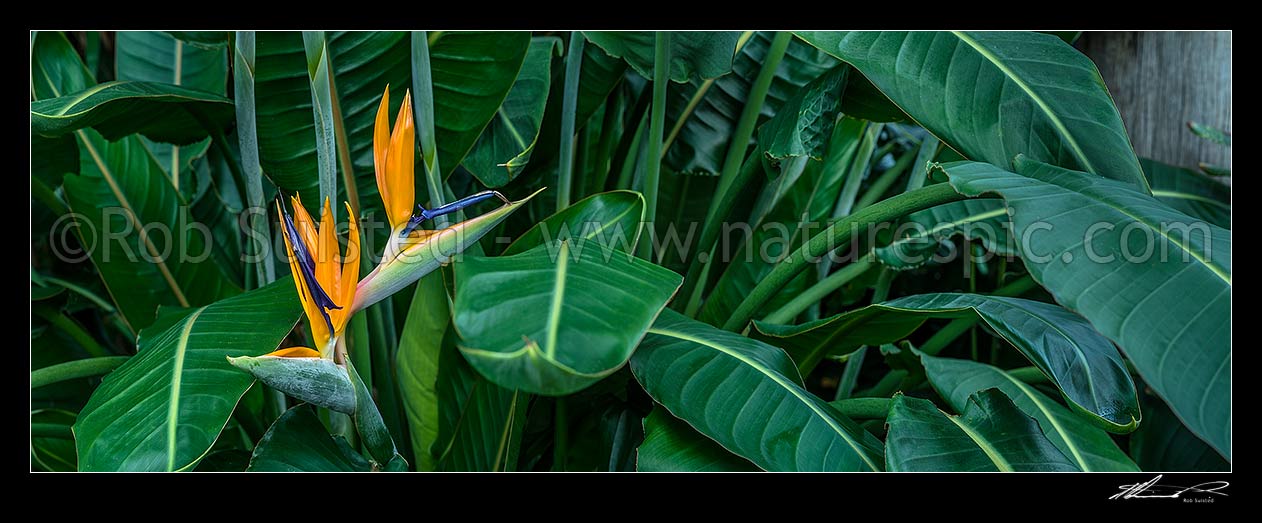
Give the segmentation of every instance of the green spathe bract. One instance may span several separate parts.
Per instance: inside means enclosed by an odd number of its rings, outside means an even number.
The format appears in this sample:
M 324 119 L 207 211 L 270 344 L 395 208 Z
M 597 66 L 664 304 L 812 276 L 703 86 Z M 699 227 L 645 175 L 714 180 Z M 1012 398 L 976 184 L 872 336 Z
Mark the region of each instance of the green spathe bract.
M 509 203 L 482 215 L 442 229 L 421 242 L 407 246 L 393 258 L 384 261 L 359 283 L 352 309 L 358 311 L 386 298 L 441 266 L 450 262 L 453 256 L 461 252 L 493 229 L 512 213 L 544 189 L 540 189 L 523 199 Z
M 228 357 L 228 361 L 234 366 L 252 375 L 267 385 L 299 400 L 347 414 L 354 414 L 356 405 L 354 388 L 344 367 L 338 365 L 331 360 L 317 357 L 282 357 L 265 355 L 256 357 L 247 356 L 235 357 Z

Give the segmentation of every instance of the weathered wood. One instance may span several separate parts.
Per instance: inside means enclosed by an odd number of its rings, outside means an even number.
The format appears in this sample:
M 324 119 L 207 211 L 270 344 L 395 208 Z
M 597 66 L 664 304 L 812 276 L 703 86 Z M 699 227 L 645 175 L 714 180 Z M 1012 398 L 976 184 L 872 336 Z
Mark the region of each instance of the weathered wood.
M 1201 162 L 1231 167 L 1230 149 L 1199 138 L 1188 131 L 1187 122 L 1192 121 L 1231 131 L 1231 32 L 1217 32 L 1085 32 L 1077 43 L 1078 47 L 1096 63 L 1121 113 L 1133 145 L 1139 155 L 1194 169 Z

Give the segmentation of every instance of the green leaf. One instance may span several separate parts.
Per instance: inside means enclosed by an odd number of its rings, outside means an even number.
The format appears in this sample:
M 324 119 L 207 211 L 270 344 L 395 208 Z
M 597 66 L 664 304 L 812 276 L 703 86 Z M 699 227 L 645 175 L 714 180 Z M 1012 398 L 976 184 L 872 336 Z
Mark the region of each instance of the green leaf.
M 750 462 L 728 451 L 714 441 L 699 433 L 685 422 L 673 416 L 664 408 L 656 405 L 643 422 L 645 437 L 637 452 L 636 470 L 651 472 L 739 472 L 760 470 Z
M 330 435 L 309 405 L 299 405 L 290 409 L 274 422 L 255 447 L 247 471 L 252 472 L 366 472 L 372 469 L 371 464 L 351 448 L 343 438 Z
M 516 469 L 515 456 L 520 446 L 530 396 L 522 392 L 502 388 L 484 379 L 465 361 L 456 348 L 455 331 L 450 328 L 449 302 L 439 272 L 420 280 L 405 324 L 397 357 L 401 391 L 409 423 L 418 471 L 440 470 L 461 471 L 502 471 Z
M 741 33 L 736 31 L 711 31 L 707 32 L 671 31 L 670 60 L 670 80 L 682 83 L 690 81 L 694 76 L 703 79 L 716 78 L 729 72 L 732 68 L 733 55 Z M 586 31 L 583 36 L 612 56 L 622 58 L 640 75 L 651 80 L 653 76 L 655 33 L 651 31 L 622 31 L 618 32 Z
M 583 59 L 580 70 L 575 125 L 581 130 L 622 80 L 627 66 L 624 61 L 610 56 L 595 45 L 585 45 L 583 49 Z M 544 115 L 537 140 L 531 158 L 531 172 L 535 168 L 555 167 L 555 160 L 559 152 L 563 89 L 550 89 Z M 564 85 L 564 72 L 563 61 L 557 61 L 557 66 L 553 68 L 550 84 Z M 635 131 L 633 122 L 625 133 Z
M 232 32 L 226 31 L 168 31 L 166 33 L 173 37 L 190 45 L 207 49 L 212 49 L 226 47 L 232 36 Z
M 263 354 L 274 350 L 293 327 L 302 312 L 290 278 L 282 278 L 269 286 L 195 309 L 164 309 L 157 322 L 138 336 L 138 354 L 105 377 L 82 410 L 74 426 L 80 470 L 107 471 L 174 471 L 191 469 L 208 452 L 231 415 L 236 404 L 254 381 L 250 376 L 231 367 L 225 357 Z
M 55 138 L 49 138 L 31 134 L 31 173 L 34 178 L 44 182 L 48 186 L 55 187 L 61 184 L 65 174 L 79 174 L 79 150 L 73 135 L 65 135 Z
M 115 47 L 116 78 L 123 81 L 140 81 L 171 84 L 225 96 L 228 72 L 226 51 L 223 46 L 208 48 L 190 45 L 165 33 L 150 31 L 125 31 L 117 33 Z M 147 142 L 146 146 L 178 187 L 185 187 L 185 179 L 193 177 L 191 163 L 205 154 L 210 144 L 208 139 L 185 147 L 157 142 Z
M 444 179 L 461 163 L 485 128 L 495 117 L 517 79 L 529 49 L 531 40 L 529 32 L 460 32 L 431 33 L 429 46 L 434 97 L 434 118 L 438 160 Z
M 1231 229 L 1231 187 L 1195 171 L 1166 164 L 1145 158 L 1139 159 L 1152 188 L 1153 196 L 1169 206 L 1191 217 L 1201 219 L 1226 229 Z
M 1188 122 L 1188 126 L 1192 133 L 1201 138 L 1210 141 L 1219 145 L 1227 146 L 1231 146 L 1231 135 L 1223 130 L 1210 126 L 1194 122 Z
M 223 96 L 167 84 L 128 81 L 106 83 L 55 98 L 42 99 L 31 103 L 31 132 L 53 137 L 90 127 L 109 140 L 117 140 L 133 133 L 139 133 L 153 140 L 180 145 L 187 145 L 207 137 L 211 131 L 206 127 L 224 129 L 230 127 L 234 113 L 232 102 Z
M 886 449 L 886 462 L 889 470 L 901 472 L 922 471 L 945 472 L 1065 472 L 1078 470 L 1039 430 L 1038 424 L 1015 406 L 1013 402 L 996 389 L 986 389 L 971 396 L 962 416 L 954 416 L 941 412 L 929 401 L 896 394 L 887 421 L 889 428 Z
M 44 100 L 82 91 L 97 84 L 94 77 L 80 59 L 78 53 L 61 32 L 42 31 L 33 34 L 31 48 L 31 87 L 35 100 Z
M 90 246 L 89 254 L 128 325 L 136 331 L 152 323 L 158 305 L 201 306 L 241 291 L 221 271 L 210 254 L 213 244 L 203 230 L 191 225 L 190 208 L 137 138 L 129 137 L 110 144 L 91 129 L 77 132 L 82 152 L 81 175 L 65 176 L 65 196 L 76 217 L 81 245 Z
M 754 32 L 736 54 L 732 66 L 732 71 L 709 82 L 694 80 L 682 85 L 672 85 L 667 94 L 667 117 L 677 127 L 679 118 L 685 118 L 677 138 L 666 152 L 665 165 L 674 172 L 716 174 L 720 172 L 731 136 L 737 126 L 749 92 L 761 70 L 776 32 Z M 804 86 L 838 64 L 837 60 L 802 42 L 792 40 L 775 72 L 758 119 L 765 122 Z M 686 108 L 694 105 L 692 112 L 685 115 Z
M 839 64 L 806 85 L 782 106 L 776 115 L 758 129 L 757 140 L 769 158 L 780 160 L 793 156 L 807 156 L 820 160 L 837 119 L 837 113 L 843 93 L 842 88 L 847 76 L 848 66 Z
M 1056 36 L 1029 32 L 954 32 L 799 32 L 797 36 L 858 68 L 862 73 L 921 125 L 968 158 L 1008 168 L 1016 154 L 1130 183 L 1147 191 L 1149 187 L 1130 145 L 1119 114 L 1093 62 Z
M 635 244 L 640 230 L 639 223 L 643 219 L 644 200 L 641 194 L 633 191 L 618 190 L 593 195 L 578 201 L 563 210 L 544 219 L 530 228 L 505 249 L 503 255 L 507 256 L 521 253 L 537 246 L 565 239 L 590 240 L 606 247 L 629 251 L 631 246 Z
M 551 64 L 553 55 L 561 52 L 560 38 L 552 37 L 533 38 L 520 72 L 506 98 L 497 111 L 495 117 L 478 138 L 473 148 L 464 159 L 463 166 L 486 187 L 502 187 L 519 174 L 530 159 L 539 135 L 551 84 Z
M 1089 421 L 1087 417 L 1072 411 L 1041 392 L 996 367 L 967 360 L 936 357 L 919 354 L 928 380 L 941 397 L 959 412 L 967 408 L 969 397 L 985 389 L 998 388 L 1012 400 L 1019 409 L 1036 420 L 1047 438 L 1082 471 L 1139 471 L 1138 467 L 1117 445 L 1108 433 Z M 1151 423 L 1151 411 L 1144 409 L 1145 418 L 1139 430 Z
M 60 432 L 64 426 L 64 437 L 52 437 L 35 434 L 33 429 L 30 444 L 32 470 L 40 470 L 54 472 L 73 472 L 77 470 L 77 460 L 74 441 L 70 434 L 70 426 L 74 423 L 76 416 L 73 412 L 57 409 L 38 409 L 31 412 L 32 429 L 37 424 L 44 424 L 57 427 Z
M 435 272 L 419 279 L 402 330 L 396 357 L 400 392 L 409 424 L 411 441 L 418 471 L 435 471 L 440 449 L 435 449 L 443 410 L 438 385 L 442 375 L 452 371 L 440 365 L 444 335 L 451 320 L 449 300 L 443 285 L 442 272 Z
M 1117 349 L 1084 319 L 1055 305 L 1017 298 L 957 293 L 941 293 L 908 296 L 797 326 L 770 325 L 755 321 L 756 338 L 784 347 L 798 357 L 799 364 L 818 361 L 822 355 L 847 352 L 862 345 L 877 345 L 894 342 L 908 335 L 929 317 L 956 318 L 978 317 L 1031 361 L 1060 389 L 1070 404 L 1086 413 L 1104 429 L 1121 433 L 1132 432 L 1139 423 L 1140 411 L 1134 385 Z
M 936 261 L 935 256 L 941 243 L 959 234 L 969 240 L 979 240 L 988 251 L 1003 256 L 1016 256 L 1015 240 L 1012 236 L 1006 207 L 999 201 L 991 199 L 974 199 L 945 204 L 908 215 L 896 230 L 896 239 L 887 245 L 873 248 L 874 259 L 893 270 L 909 270 Z
M 1159 472 L 1166 471 L 1229 472 L 1232 466 L 1209 446 L 1189 431 L 1160 399 L 1146 394 L 1142 402 L 1145 414 L 1144 424 L 1130 437 L 1130 453 L 1143 470 Z
M 1016 174 L 985 164 L 968 161 L 943 166 L 956 190 L 969 196 L 995 192 L 1006 198 L 1016 236 L 1030 239 L 1019 246 L 1025 265 L 1034 279 L 1051 292 L 1057 302 L 1089 319 L 1094 328 L 1118 344 L 1147 382 L 1169 404 L 1190 429 L 1230 459 L 1231 421 L 1230 403 L 1231 317 L 1231 231 L 1191 219 L 1126 183 L 1100 179 L 1019 157 Z
M 877 439 L 805 389 L 793 363 L 783 351 L 769 345 L 689 319 L 668 309 L 654 324 L 630 363 L 637 380 L 655 400 L 717 443 L 768 471 L 834 471 L 881 470 L 882 445 Z
M 485 258 L 470 257 L 455 266 L 454 320 L 461 337 L 460 351 L 481 374 L 501 386 L 546 395 L 565 395 L 585 388 L 624 365 L 653 321 L 679 287 L 682 278 L 675 273 L 624 253 L 580 240 L 543 245 L 517 255 Z
M 698 317 L 703 321 L 717 325 L 732 313 L 754 287 L 775 267 L 776 263 L 808 240 L 832 216 L 846 177 L 846 170 L 838 166 L 848 164 L 854 157 L 857 144 L 865 134 L 866 123 L 846 117 L 834 128 L 826 159 L 822 162 L 809 162 L 796 180 L 787 169 L 765 187 L 758 207 L 771 209 L 762 217 L 754 216 L 749 219 L 752 233 L 744 244 L 730 256 L 731 261 L 715 284 Z M 764 307 L 765 312 L 777 309 L 807 287 L 810 282 L 808 273 L 795 278 Z
M 222 45 L 208 49 L 187 44 L 184 40 L 173 38 L 170 34 L 154 31 L 121 31 L 116 34 L 115 46 L 116 52 L 115 58 L 116 76 L 119 81 L 138 81 L 170 84 L 220 95 L 225 95 L 228 69 L 226 51 Z M 224 45 L 227 41 L 226 33 L 219 33 Z

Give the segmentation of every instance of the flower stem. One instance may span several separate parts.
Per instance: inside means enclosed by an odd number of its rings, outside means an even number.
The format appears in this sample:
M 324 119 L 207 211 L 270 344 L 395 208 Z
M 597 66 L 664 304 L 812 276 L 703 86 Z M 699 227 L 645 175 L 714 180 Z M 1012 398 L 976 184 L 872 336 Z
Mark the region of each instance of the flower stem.
M 834 222 L 812 238 L 800 248 L 782 260 L 756 285 L 723 325 L 724 330 L 736 331 L 745 327 L 756 312 L 793 278 L 811 266 L 825 254 L 845 245 L 854 233 L 860 229 L 896 219 L 907 214 L 943 204 L 966 199 L 948 184 L 936 184 L 888 199 L 858 211 Z
M 867 397 L 863 398 L 852 398 L 837 400 L 829 403 L 842 414 L 853 419 L 886 419 L 892 400 L 888 398 L 878 398 Z
M 665 110 L 667 89 L 670 81 L 670 31 L 657 31 L 655 39 L 655 51 L 653 89 L 646 157 L 646 168 L 643 186 L 643 193 L 645 200 L 643 243 L 638 246 L 637 253 L 641 258 L 653 260 L 653 248 L 661 164 L 661 154 L 665 123 Z
M 875 263 L 869 254 L 840 269 L 812 286 L 775 311 L 763 318 L 762 322 L 777 324 L 787 324 L 813 304 L 818 302 L 837 289 L 868 271 Z
M 430 42 L 426 31 L 412 31 L 411 38 L 412 82 L 414 119 L 422 151 L 422 155 L 430 203 L 431 207 L 438 207 L 445 203 L 442 187 L 442 174 L 437 154 L 434 118 L 434 104 L 429 46 Z M 445 215 L 435 219 L 436 228 L 444 228 L 449 221 Z
M 31 389 L 69 380 L 106 374 L 119 366 L 129 359 L 129 356 L 105 356 L 71 361 L 50 366 L 35 370 L 31 372 Z

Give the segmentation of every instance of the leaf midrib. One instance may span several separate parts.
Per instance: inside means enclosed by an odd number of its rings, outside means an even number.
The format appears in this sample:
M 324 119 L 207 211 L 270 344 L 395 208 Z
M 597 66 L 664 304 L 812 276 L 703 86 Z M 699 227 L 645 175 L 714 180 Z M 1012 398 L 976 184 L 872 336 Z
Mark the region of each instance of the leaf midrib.
M 868 456 L 843 428 L 825 412 L 800 391 L 795 385 L 788 381 L 781 375 L 768 369 L 754 361 L 740 354 L 706 340 L 673 330 L 657 327 L 651 327 L 647 332 L 664 336 L 671 337 L 714 349 L 739 361 L 763 374 L 792 395 L 811 410 L 820 419 L 842 438 L 872 471 L 879 471 L 878 467 L 872 462 Z
M 168 460 L 167 471 L 177 471 L 176 460 L 178 443 L 177 432 L 179 419 L 180 393 L 182 382 L 182 376 L 189 338 L 193 327 L 198 317 L 207 307 L 201 307 L 194 311 L 184 320 L 185 324 L 181 331 L 175 351 L 174 362 L 167 420 Z
M 1090 172 L 1097 172 L 1085 153 L 1056 113 L 1044 99 L 1034 91 L 1032 87 L 1012 69 L 997 56 L 970 36 L 961 31 L 951 31 L 959 40 L 975 50 L 980 55 L 990 62 L 1006 77 L 1023 90 L 1040 109 L 1067 144 L 1077 160 L 1081 163 L 1081 167 Z
M 1001 454 L 992 446 L 988 440 L 976 432 L 969 426 L 956 417 L 938 411 L 959 428 L 982 450 L 998 469 L 1001 472 L 1014 472 L 1013 468 Z

